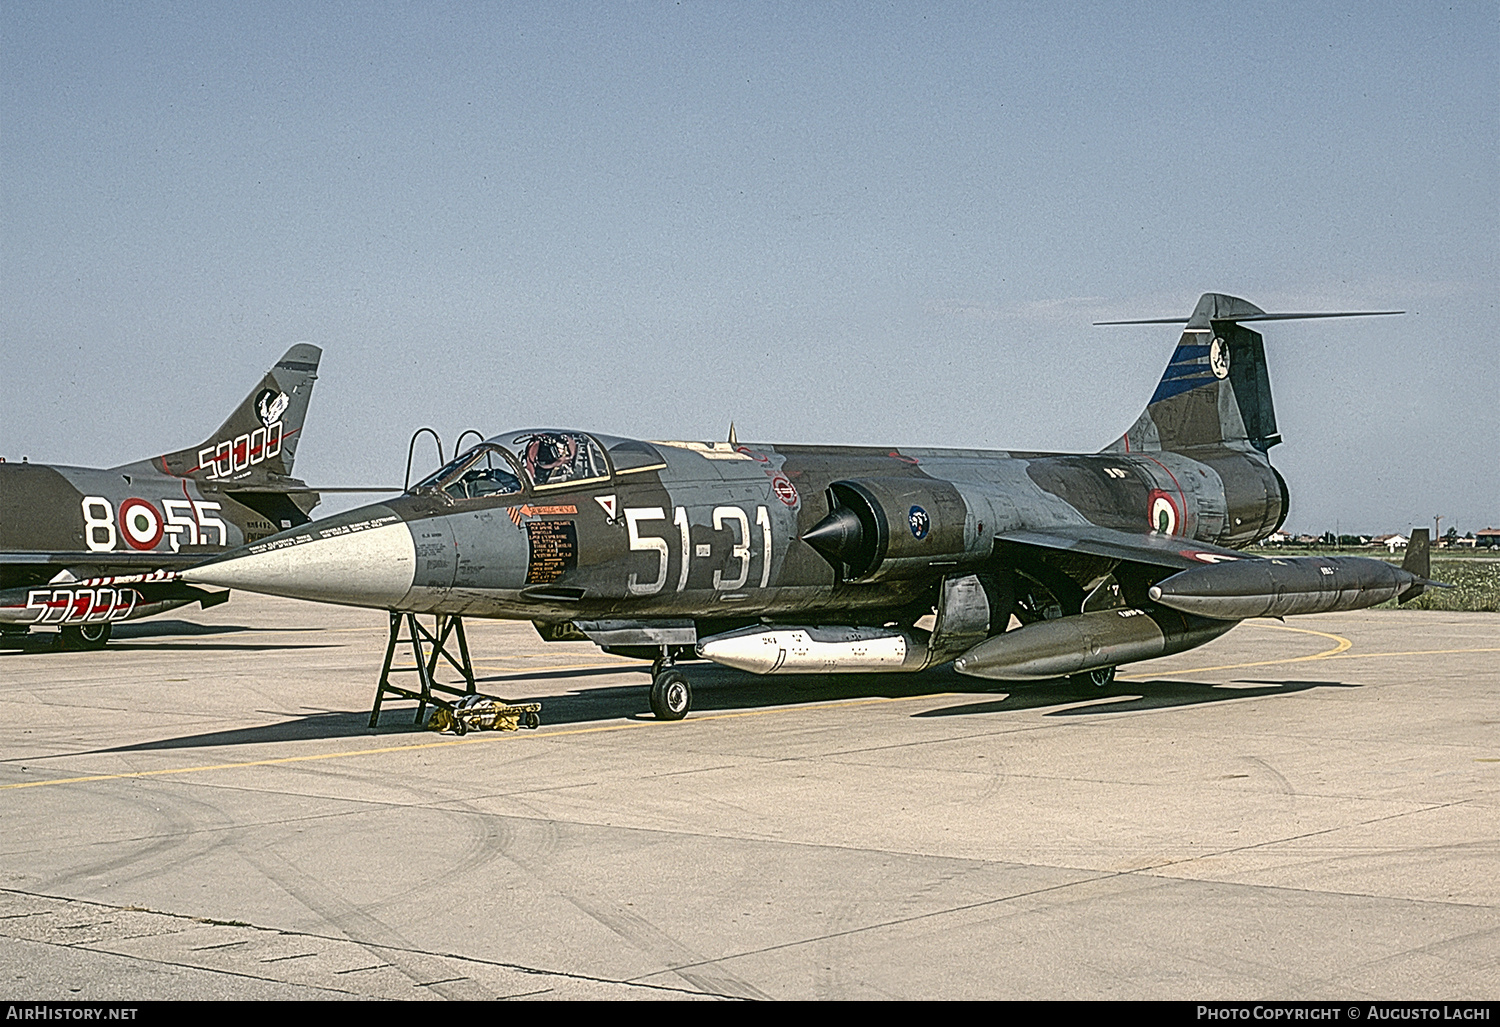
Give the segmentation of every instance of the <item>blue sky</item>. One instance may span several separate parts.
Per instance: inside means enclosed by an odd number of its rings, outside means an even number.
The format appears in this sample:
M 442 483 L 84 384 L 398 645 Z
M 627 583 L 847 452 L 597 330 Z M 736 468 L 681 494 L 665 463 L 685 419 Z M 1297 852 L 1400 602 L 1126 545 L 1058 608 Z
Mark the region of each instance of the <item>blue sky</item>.
M 1294 530 L 1403 530 L 1439 514 L 1465 532 L 1500 523 L 1500 351 L 1494 333 L 1500 284 L 1500 4 L 532 4 L 72 4 L 3 2 L 0 23 L 0 455 L 107 466 L 202 439 L 288 344 L 305 339 L 326 349 L 297 471 L 314 484 L 399 483 L 412 429 L 500 431 L 545 423 L 646 437 L 722 438 L 732 418 L 744 440 L 1095 450 L 1119 434 L 1145 404 L 1176 340 L 1171 327 L 1093 328 L 1094 319 L 1187 315 L 1200 292 L 1229 291 L 1268 309 L 1408 309 L 1406 317 L 1265 326 Z

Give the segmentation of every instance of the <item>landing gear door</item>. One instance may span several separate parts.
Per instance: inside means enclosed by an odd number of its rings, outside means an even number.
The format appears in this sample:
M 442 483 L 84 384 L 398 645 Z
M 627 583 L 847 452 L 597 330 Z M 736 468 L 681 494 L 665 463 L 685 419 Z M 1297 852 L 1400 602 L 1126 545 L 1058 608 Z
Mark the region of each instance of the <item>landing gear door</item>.
M 960 654 L 984 641 L 990 630 L 991 602 L 984 585 L 978 575 L 948 575 L 942 580 L 934 627 L 929 642 L 934 662 L 941 662 Z

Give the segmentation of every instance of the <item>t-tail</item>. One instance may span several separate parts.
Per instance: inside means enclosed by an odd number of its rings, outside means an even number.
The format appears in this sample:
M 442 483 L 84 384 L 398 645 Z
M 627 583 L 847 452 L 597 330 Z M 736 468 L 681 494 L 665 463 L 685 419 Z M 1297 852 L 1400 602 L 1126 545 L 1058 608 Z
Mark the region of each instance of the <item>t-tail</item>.
M 1102 324 L 1186 324 L 1178 345 L 1148 405 L 1132 427 L 1104 451 L 1192 451 L 1206 446 L 1265 452 L 1280 442 L 1261 334 L 1243 325 L 1248 322 L 1398 314 L 1402 311 L 1310 313 L 1268 313 L 1245 300 L 1224 294 L 1208 293 L 1201 296 L 1190 318 L 1098 322 Z
M 322 350 L 311 344 L 301 343 L 291 347 L 214 433 L 195 446 L 153 458 L 149 463 L 154 471 L 229 487 L 242 488 L 283 485 L 290 478 Z

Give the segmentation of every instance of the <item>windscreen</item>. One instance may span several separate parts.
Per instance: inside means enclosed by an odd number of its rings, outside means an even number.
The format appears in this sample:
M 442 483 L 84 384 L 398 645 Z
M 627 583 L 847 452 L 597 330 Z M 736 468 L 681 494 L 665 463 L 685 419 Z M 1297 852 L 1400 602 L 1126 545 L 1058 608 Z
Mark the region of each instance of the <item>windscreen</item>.
M 414 491 L 440 490 L 455 500 L 466 500 L 521 493 L 523 486 L 510 461 L 498 446 L 482 444 L 467 451 L 415 486 Z

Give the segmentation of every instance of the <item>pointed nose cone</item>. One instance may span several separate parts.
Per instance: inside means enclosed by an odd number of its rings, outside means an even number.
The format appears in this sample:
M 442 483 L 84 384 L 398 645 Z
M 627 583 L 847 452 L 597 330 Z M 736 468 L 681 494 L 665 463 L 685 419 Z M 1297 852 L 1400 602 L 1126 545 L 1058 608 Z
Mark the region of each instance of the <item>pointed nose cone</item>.
M 216 560 L 182 572 L 183 581 L 286 597 L 347 605 L 389 608 L 398 605 L 411 589 L 416 569 L 415 541 L 405 523 L 386 506 L 372 506 L 304 525 L 237 549 Z

